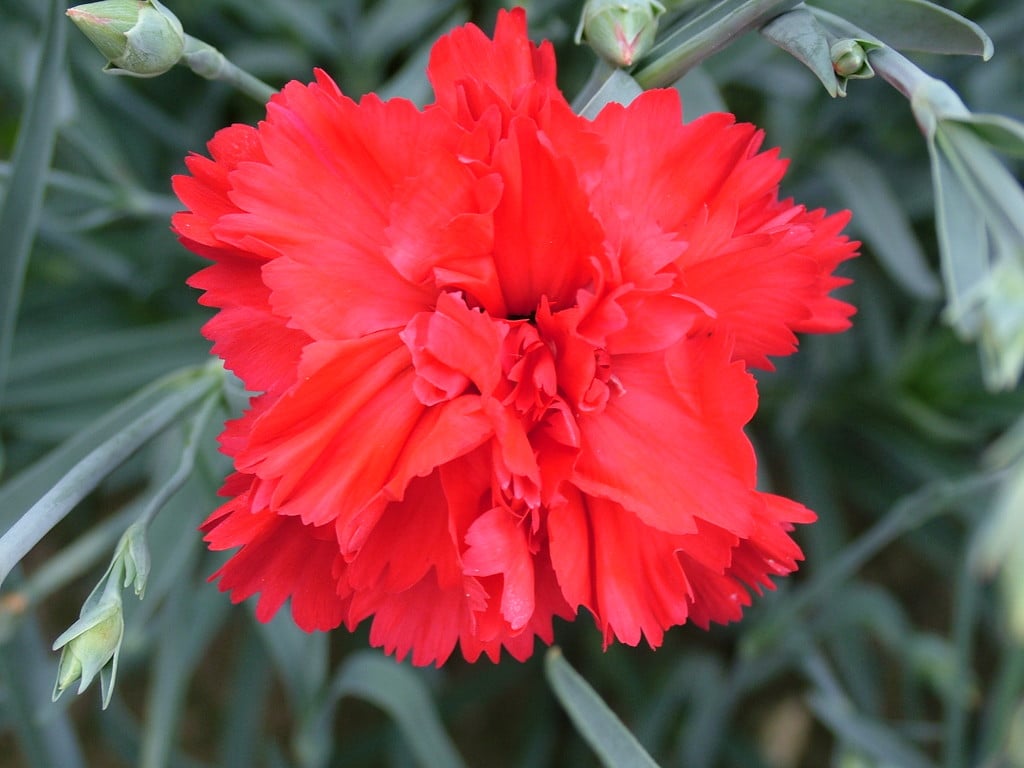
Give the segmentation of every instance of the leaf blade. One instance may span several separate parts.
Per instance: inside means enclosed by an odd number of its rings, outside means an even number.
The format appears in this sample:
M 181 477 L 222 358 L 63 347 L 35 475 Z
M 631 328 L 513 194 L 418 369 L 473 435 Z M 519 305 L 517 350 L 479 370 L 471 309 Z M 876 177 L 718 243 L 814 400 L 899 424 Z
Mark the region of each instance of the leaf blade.
M 545 659 L 545 671 L 550 685 L 579 732 L 607 768 L 657 768 L 657 764 L 593 689 L 565 659 L 560 649 L 554 646 L 548 652 Z

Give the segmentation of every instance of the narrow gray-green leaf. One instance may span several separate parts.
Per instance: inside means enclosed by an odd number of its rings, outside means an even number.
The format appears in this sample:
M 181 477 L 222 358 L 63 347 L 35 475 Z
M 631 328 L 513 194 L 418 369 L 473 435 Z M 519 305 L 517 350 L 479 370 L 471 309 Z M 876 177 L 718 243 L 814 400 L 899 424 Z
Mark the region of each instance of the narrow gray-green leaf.
M 826 169 L 844 205 L 854 212 L 850 230 L 869 245 L 891 278 L 912 296 L 923 299 L 933 299 L 939 296 L 941 287 L 926 260 L 923 250 L 914 234 L 902 205 L 880 169 L 865 155 L 849 150 L 840 150 L 830 154 L 826 162 Z
M 214 589 L 199 589 L 193 582 L 183 578 L 169 594 L 163 618 L 161 635 L 154 661 L 154 670 L 147 694 L 146 715 L 137 765 L 141 768 L 162 768 L 177 764 L 174 755 L 186 692 L 202 661 L 206 657 L 209 644 L 224 622 L 230 610 L 230 603 Z
M 948 118 L 949 122 L 963 125 L 973 131 L 980 139 L 993 148 L 1003 153 L 1017 157 L 1024 157 L 1024 123 L 1003 115 L 979 113 L 972 113 L 969 118 L 960 119 L 954 118 Z
M 287 693 L 292 708 L 297 711 L 309 706 L 315 697 L 325 686 L 328 674 L 328 652 L 327 636 L 323 633 L 307 633 L 298 628 L 287 611 L 281 611 L 269 622 L 254 622 L 253 627 L 265 645 L 267 653 Z M 293 664 L 296 658 L 304 659 L 302 665 Z
M 796 8 L 777 17 L 760 29 L 761 35 L 805 64 L 822 83 L 830 96 L 836 97 L 840 91 L 830 55 L 830 44 L 825 30 L 809 10 L 805 8 Z
M 35 83 L 28 91 L 29 95 L 13 155 L 11 176 L 0 212 L 0 286 L 0 408 L 2 412 L 4 386 L 8 376 L 8 365 L 28 259 L 41 209 L 46 180 L 56 138 L 60 89 L 63 77 L 66 21 L 64 17 L 65 3 L 58 0 L 51 0 Z
M 933 182 L 936 204 L 936 224 L 942 270 L 947 296 L 947 319 L 961 334 L 972 335 L 978 331 L 979 321 L 975 316 L 976 291 L 987 275 L 989 247 L 984 221 L 973 205 L 970 194 L 940 151 L 930 142 Z
M 962 54 L 977 55 L 986 60 L 993 54 L 993 44 L 988 35 L 975 23 L 952 11 L 926 0 L 813 0 L 813 5 L 835 13 L 875 35 L 894 48 L 945 54 Z
M 194 367 L 165 376 L 129 398 L 0 487 L 0 529 L 7 529 L 35 502 L 94 450 L 158 407 L 174 392 L 186 392 L 188 401 L 185 408 L 200 399 L 211 384 L 207 377 L 210 373 Z
M 64 708 L 51 705 L 49 692 L 56 673 L 56 664 L 47 648 L 36 618 L 31 614 L 19 623 L 16 633 L 4 645 L 0 654 L 0 680 L 4 694 L 3 701 L 5 713 L 10 716 L 26 768 L 83 768 L 86 764 L 69 717 Z M 8 754 L 6 758 L 16 760 L 16 756 Z
M 728 108 L 713 78 L 701 67 L 694 67 L 685 76 L 676 82 L 674 86 L 682 99 L 684 122 L 690 122 L 703 115 L 713 112 L 727 112 Z
M 245 631 L 242 638 L 232 649 L 232 670 L 229 690 L 224 711 L 232 713 L 225 721 L 220 734 L 219 764 L 225 766 L 251 766 L 260 764 L 256 757 L 263 748 L 267 696 L 271 689 L 271 669 L 259 637 L 255 631 Z
M 657 768 L 657 764 L 593 689 L 564 658 L 560 648 L 552 647 L 547 653 L 545 660 L 545 669 L 549 684 L 581 735 L 595 752 L 605 768 Z
M 879 765 L 896 766 L 903 768 L 935 768 L 933 763 L 891 729 L 884 726 L 878 721 L 858 714 L 844 701 L 824 693 L 816 693 L 808 697 L 808 703 L 815 714 L 838 738 L 877 760 Z
M 842 741 L 877 760 L 880 765 L 895 766 L 902 768 L 933 768 L 932 762 L 903 737 L 877 719 L 861 714 L 844 687 L 842 682 L 833 672 L 830 664 L 817 648 L 807 648 L 804 654 L 803 668 L 816 690 L 807 698 L 810 707 L 822 722 Z
M 112 420 L 121 427 L 102 442 L 92 444 L 93 448 L 66 470 L 60 462 L 52 461 L 50 455 L 40 461 L 50 470 L 42 473 L 50 479 L 46 490 L 28 508 L 8 506 L 10 498 L 18 498 L 16 486 L 9 497 L 6 490 L 0 494 L 0 509 L 16 514 L 24 509 L 24 513 L 0 538 L 0 583 L 27 552 L 112 471 L 147 441 L 162 431 L 182 413 L 211 391 L 215 381 L 209 374 L 198 374 L 194 369 L 162 379 L 116 410 L 112 416 L 130 414 L 135 417 L 131 419 L 105 417 L 91 432 L 106 433 Z M 146 401 L 150 406 L 140 413 L 136 412 L 136 400 Z M 51 471 L 65 469 L 58 477 Z
M 935 138 L 936 147 L 945 153 L 954 169 L 963 180 L 979 211 L 983 214 L 993 233 L 1008 238 L 1019 247 L 1024 247 L 1024 190 L 1019 182 L 989 147 L 972 131 L 961 122 L 943 121 Z
M 353 654 L 341 667 L 332 682 L 328 707 L 321 715 L 327 714 L 335 701 L 342 696 L 354 696 L 374 704 L 387 712 L 397 725 L 418 763 L 426 768 L 463 768 L 464 763 L 443 726 L 429 692 L 416 670 L 369 651 Z
M 644 91 L 632 77 L 620 69 L 616 69 L 579 110 L 579 115 L 593 120 L 607 104 L 615 102 L 626 106 Z

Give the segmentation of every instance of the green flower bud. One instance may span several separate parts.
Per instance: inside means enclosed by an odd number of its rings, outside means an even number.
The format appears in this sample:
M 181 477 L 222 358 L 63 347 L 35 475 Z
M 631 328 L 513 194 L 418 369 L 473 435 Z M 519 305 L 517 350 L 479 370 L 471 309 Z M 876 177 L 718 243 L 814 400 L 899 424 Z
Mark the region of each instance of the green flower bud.
M 177 64 L 185 49 L 185 37 L 180 20 L 157 0 L 105 0 L 73 7 L 66 14 L 92 42 L 108 61 L 105 71 L 109 73 L 145 77 L 153 77 L 164 73 Z
M 576 34 L 577 44 L 585 37 L 588 44 L 603 58 L 618 67 L 629 67 L 645 54 L 653 45 L 658 25 L 657 18 L 666 8 L 657 0 L 587 0 Z
M 868 65 L 867 53 L 859 41 L 852 39 L 842 39 L 833 44 L 830 49 L 830 56 L 835 73 L 841 77 L 856 78 L 863 75 L 865 69 Z
M 91 683 L 96 675 L 100 675 L 104 709 L 109 703 L 115 679 L 119 652 L 124 632 L 122 605 L 119 597 L 106 596 L 92 607 L 87 603 L 80 618 L 54 641 L 53 650 L 62 649 L 53 696 L 54 701 L 77 680 L 81 681 L 77 693 L 83 692 Z
M 137 522 L 131 525 L 122 536 L 115 553 L 115 560 L 120 556 L 124 569 L 123 587 L 132 586 L 137 597 L 143 598 L 150 567 L 150 558 L 146 536 L 146 526 Z

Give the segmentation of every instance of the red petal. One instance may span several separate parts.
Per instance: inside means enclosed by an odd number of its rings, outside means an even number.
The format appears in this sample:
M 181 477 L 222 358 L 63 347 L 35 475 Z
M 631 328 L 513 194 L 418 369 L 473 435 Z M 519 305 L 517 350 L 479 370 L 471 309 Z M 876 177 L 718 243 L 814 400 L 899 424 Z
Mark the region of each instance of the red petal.
M 347 601 L 338 596 L 335 583 L 331 576 L 332 570 L 340 555 L 331 529 L 303 525 L 297 519 L 281 517 L 265 510 L 255 513 L 237 500 L 224 505 L 229 511 L 218 519 L 205 538 L 213 550 L 242 546 L 210 579 L 219 579 L 219 589 L 231 592 L 231 601 L 237 603 L 259 592 L 256 615 L 260 621 L 269 621 L 290 596 L 292 602 L 292 615 L 297 625 L 307 631 L 334 629 L 341 623 L 347 610 Z
M 473 576 L 484 576 L 501 575 L 503 583 L 501 594 L 501 614 L 513 631 L 522 629 L 533 616 L 535 591 L 533 561 L 522 520 L 517 519 L 508 509 L 495 508 L 480 516 L 470 527 L 465 539 L 468 548 L 463 555 L 463 563 L 465 574 Z
M 307 347 L 300 372 L 300 383 L 257 419 L 247 448 L 236 455 L 236 466 L 269 481 L 256 502 L 282 513 L 301 516 L 304 522 L 318 524 L 355 514 L 378 494 L 389 478 L 397 457 L 424 409 L 412 394 L 413 372 L 406 349 L 394 334 L 379 334 L 352 341 L 315 343 Z
M 269 306 L 269 291 L 262 282 L 259 270 L 251 260 L 233 252 L 195 247 L 218 261 L 190 278 L 189 285 L 205 291 L 199 303 L 222 308 L 204 327 L 204 335 L 214 341 L 213 352 L 224 359 L 226 367 L 238 374 L 250 391 L 267 391 L 279 394 L 294 383 L 296 368 L 303 348 L 310 340 L 306 334 L 287 327 L 285 318 L 275 314 Z
M 618 504 L 598 499 L 590 499 L 588 503 L 593 539 L 596 604 L 593 609 L 607 645 L 613 637 L 629 645 L 636 646 L 642 635 L 652 647 L 660 646 L 665 628 L 684 623 L 688 614 L 687 601 L 691 591 L 688 578 L 675 554 L 678 537 L 645 525 Z
M 527 37 L 527 25 L 525 12 L 518 8 L 511 11 L 499 11 L 493 41 L 472 24 L 456 29 L 433 45 L 427 71 L 436 95 L 436 103 L 452 114 L 458 112 L 459 84 L 466 80 L 483 82 L 506 102 L 511 104 L 519 92 L 535 84 L 545 86 L 560 98 L 555 81 L 556 68 L 553 48 L 547 40 L 538 47 L 533 45 Z
M 675 533 L 689 533 L 695 531 L 695 518 L 701 518 L 742 536 L 752 527 L 751 510 L 755 465 L 753 451 L 742 430 L 756 407 L 755 383 L 741 365 L 729 362 L 729 346 L 719 337 L 702 335 L 680 342 L 665 355 L 657 354 L 613 357 L 612 369 L 621 383 L 621 392 L 612 396 L 603 412 L 578 417 L 584 440 L 572 482 L 586 494 L 616 501 L 650 526 Z
M 507 310 L 511 316 L 526 317 L 532 315 L 545 296 L 554 311 L 574 306 L 577 290 L 594 281 L 592 256 L 603 251 L 603 233 L 589 211 L 589 202 L 581 189 L 572 164 L 558 158 L 542 143 L 535 124 L 523 118 L 513 120 L 511 136 L 495 150 L 494 167 L 501 175 L 505 185 L 501 200 L 494 213 L 495 235 L 494 259 Z

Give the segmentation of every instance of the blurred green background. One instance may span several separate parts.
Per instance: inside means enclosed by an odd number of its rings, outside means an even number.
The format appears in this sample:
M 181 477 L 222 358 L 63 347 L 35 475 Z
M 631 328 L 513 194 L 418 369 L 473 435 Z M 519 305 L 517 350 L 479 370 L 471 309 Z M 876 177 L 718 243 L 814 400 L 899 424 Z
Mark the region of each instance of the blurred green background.
M 982 384 L 977 351 L 944 326 L 927 150 L 904 98 L 878 79 L 852 82 L 848 98 L 832 100 L 800 63 L 752 33 L 717 55 L 682 84 L 688 118 L 719 105 L 761 126 L 792 164 L 782 190 L 810 207 L 853 208 L 852 235 L 865 241 L 862 257 L 842 268 L 856 282 L 842 294 L 859 308 L 853 330 L 838 337 L 803 339 L 801 352 L 760 377 L 761 407 L 750 431 L 760 456 L 764 487 L 792 496 L 819 512 L 820 521 L 796 534 L 808 557 L 801 571 L 751 607 L 742 623 L 705 632 L 689 626 L 671 630 L 660 650 L 614 646 L 603 652 L 591 620 L 555 624 L 563 652 L 662 765 L 692 768 L 1024 767 L 1024 633 L 1013 631 L 1007 616 L 1024 592 L 1019 576 L 1001 580 L 977 565 L 978 542 L 1001 488 L 1013 477 L 1014 444 L 1004 442 L 1005 461 L 989 449 L 1024 413 L 1023 391 L 991 393 Z M 0 766 L 415 766 L 436 715 L 468 766 L 584 766 L 598 763 L 556 701 L 544 677 L 542 647 L 526 664 L 449 661 L 442 670 L 380 667 L 364 631 L 308 636 L 291 626 L 285 611 L 270 626 L 256 623 L 249 604 L 234 607 L 205 580 L 224 556 L 206 553 L 195 528 L 214 506 L 227 463 L 215 450 L 221 412 L 204 436 L 197 471 L 153 523 L 153 575 L 143 603 L 126 596 L 127 626 L 113 702 L 101 713 L 98 689 L 49 704 L 57 660 L 49 645 L 76 617 L 127 521 L 175 468 L 188 425 L 174 425 L 112 475 L 34 550 L 0 595 Z M 0 419 L 5 481 L 163 373 L 204 361 L 209 346 L 198 331 L 207 314 L 184 281 L 202 262 L 177 244 L 167 219 L 179 207 L 168 182 L 222 125 L 260 120 L 261 105 L 181 69 L 151 80 L 110 77 L 93 46 L 64 19 L 67 51 L 46 103 L 57 136 L 25 283 Z M 490 30 L 499 2 L 401 0 L 180 0 L 170 5 L 187 30 L 274 86 L 324 68 L 352 97 L 368 92 L 431 100 L 423 69 L 433 39 L 469 19 Z M 995 40 L 995 58 L 912 56 L 924 69 L 952 83 L 972 109 L 1024 117 L 1024 4 L 1017 0 L 943 2 L 979 23 Z M 48 2 L 0 0 L 0 157 L 10 159 L 26 106 L 40 94 L 35 77 L 40 60 L 57 54 L 43 45 Z M 533 36 L 555 41 L 563 90 L 574 96 L 589 74 L 594 55 L 571 40 L 582 7 L 578 0 L 527 1 Z M 6 159 L 0 166 L 4 199 L 23 194 Z M 10 526 L 17 510 L 0 508 L 0 531 Z

